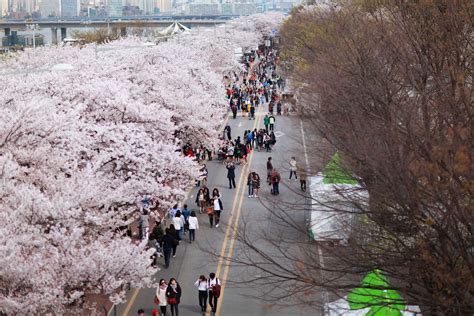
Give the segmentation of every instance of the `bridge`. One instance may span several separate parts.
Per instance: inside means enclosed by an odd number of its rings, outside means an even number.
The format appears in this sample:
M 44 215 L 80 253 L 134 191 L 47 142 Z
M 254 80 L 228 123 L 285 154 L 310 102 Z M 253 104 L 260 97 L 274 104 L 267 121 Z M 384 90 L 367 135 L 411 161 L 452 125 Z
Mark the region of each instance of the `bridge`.
M 28 24 L 35 24 L 42 28 L 50 28 L 52 32 L 52 44 L 57 44 L 58 35 L 57 32 L 60 28 L 62 41 L 66 36 L 67 28 L 79 28 L 84 27 L 97 28 L 104 27 L 111 28 L 112 32 L 117 33 L 119 29 L 122 36 L 127 35 L 127 28 L 134 27 L 165 27 L 176 21 L 188 27 L 201 26 L 214 26 L 218 24 L 224 23 L 238 16 L 220 15 L 213 15 L 211 16 L 136 16 L 86 18 L 88 17 L 58 18 L 18 20 L 0 20 L 0 28 L 3 28 L 5 36 L 11 35 L 11 30 L 26 29 Z

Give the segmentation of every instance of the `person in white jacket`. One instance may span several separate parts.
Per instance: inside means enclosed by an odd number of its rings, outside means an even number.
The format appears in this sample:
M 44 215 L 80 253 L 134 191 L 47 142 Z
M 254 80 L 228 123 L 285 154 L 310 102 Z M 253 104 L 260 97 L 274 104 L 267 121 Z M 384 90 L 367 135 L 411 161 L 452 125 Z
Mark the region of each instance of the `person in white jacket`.
M 297 162 L 296 161 L 295 157 L 292 157 L 290 161 L 289 160 L 290 170 L 290 174 L 289 178 L 291 181 L 293 173 L 295 176 L 295 182 L 298 179 L 296 171 L 298 170 Z
M 199 229 L 198 219 L 196 216 L 196 215 L 195 211 L 192 211 L 188 220 L 189 224 L 189 241 L 190 243 L 195 240 L 195 231 Z
M 164 316 L 166 315 L 167 307 L 167 302 L 166 291 L 168 286 L 165 280 L 161 279 L 159 282 L 159 286 L 156 290 L 155 302 L 157 302 L 160 308 L 160 316 Z
M 205 276 L 201 275 L 197 281 L 196 280 L 195 285 L 198 289 L 199 295 L 199 303 L 202 312 L 206 312 L 207 306 L 208 291 L 207 286 L 207 280 Z
M 184 217 L 181 213 L 181 211 L 177 211 L 177 212 L 173 218 L 172 220 L 172 224 L 173 224 L 175 228 L 178 233 L 179 241 L 183 239 L 184 229 Z

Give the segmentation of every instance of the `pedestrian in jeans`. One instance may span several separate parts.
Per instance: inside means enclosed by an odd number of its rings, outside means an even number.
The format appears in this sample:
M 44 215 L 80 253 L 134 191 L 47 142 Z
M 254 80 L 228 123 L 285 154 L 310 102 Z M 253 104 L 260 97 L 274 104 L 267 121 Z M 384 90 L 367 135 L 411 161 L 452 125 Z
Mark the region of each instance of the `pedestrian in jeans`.
M 279 183 L 281 179 L 280 175 L 276 169 L 273 169 L 271 176 L 272 192 L 270 192 L 274 195 L 279 195 Z
M 167 300 L 166 293 L 168 285 L 164 279 L 159 280 L 159 285 L 156 290 L 155 299 L 155 303 L 157 302 L 159 306 L 160 310 L 160 316 L 166 316 L 167 306 Z
M 290 174 L 289 178 L 291 181 L 293 173 L 295 176 L 295 182 L 298 179 L 297 174 L 296 172 L 298 168 L 297 167 L 297 163 L 295 157 L 292 157 L 290 161 L 289 160 L 290 170 Z
M 199 229 L 198 219 L 197 219 L 195 211 L 192 211 L 190 216 L 188 220 L 189 224 L 189 241 L 190 243 L 195 240 L 195 231 Z
M 206 312 L 207 306 L 208 291 L 207 286 L 207 280 L 204 275 L 201 275 L 195 283 L 195 285 L 198 289 L 198 292 L 199 304 L 201 308 L 201 312 Z
M 208 282 L 209 298 L 209 302 L 212 312 L 216 313 L 217 307 L 218 299 L 220 295 L 220 288 L 221 284 L 219 280 L 215 275 L 215 273 L 210 273 Z
M 179 314 L 178 307 L 180 302 L 181 294 L 181 288 L 175 278 L 171 278 L 168 285 L 166 292 L 167 302 L 170 307 L 171 313 L 172 316 L 178 316 Z
M 182 211 L 177 211 L 174 218 L 172 220 L 172 224 L 177 232 L 178 241 L 182 240 L 184 231 L 184 217 L 181 212 Z
M 139 239 L 142 240 L 148 239 L 149 227 L 149 218 L 148 211 L 147 209 L 143 209 L 141 216 L 140 214 L 139 225 Z

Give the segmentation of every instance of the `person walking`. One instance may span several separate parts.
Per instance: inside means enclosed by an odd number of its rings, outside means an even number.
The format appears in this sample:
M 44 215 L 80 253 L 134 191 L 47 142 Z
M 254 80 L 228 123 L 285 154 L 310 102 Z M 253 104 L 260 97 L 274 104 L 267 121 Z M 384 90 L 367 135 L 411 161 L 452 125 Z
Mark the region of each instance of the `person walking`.
M 148 211 L 147 209 L 143 209 L 141 214 L 140 215 L 138 226 L 139 228 L 139 239 L 142 240 L 148 239 L 149 227 L 149 218 Z
M 166 316 L 167 308 L 167 300 L 166 293 L 168 285 L 164 279 L 160 279 L 159 284 L 156 290 L 155 299 L 155 304 L 156 302 L 158 306 L 159 305 L 160 312 L 160 316 Z
M 178 208 L 178 204 L 176 204 L 168 211 L 169 217 L 169 218 L 173 219 L 178 211 L 180 211 L 179 206 Z
M 145 316 L 145 313 L 143 309 L 140 309 L 137 311 L 137 315 L 140 316 Z
M 249 198 L 253 197 L 253 183 L 252 181 L 253 177 L 253 173 L 255 172 L 250 172 L 247 179 L 248 191 L 248 196 Z
M 168 268 L 170 264 L 170 260 L 172 251 L 177 245 L 177 241 L 175 235 L 175 231 L 171 232 L 170 228 L 166 228 L 164 237 L 163 238 L 163 254 L 165 262 L 165 268 Z
M 220 295 L 221 285 L 220 280 L 216 277 L 215 273 L 210 273 L 208 281 L 207 287 L 209 291 L 209 304 L 211 308 L 212 312 L 216 313 L 217 307 L 218 299 Z
M 196 203 L 199 208 L 199 212 L 202 214 L 205 208 L 206 200 L 206 196 L 202 187 L 198 192 L 196 198 Z
M 290 174 L 289 178 L 291 181 L 293 173 L 295 176 L 295 182 L 298 179 L 296 171 L 298 170 L 297 163 L 295 157 L 292 157 L 289 162 L 290 170 Z
M 184 233 L 186 233 L 189 229 L 189 224 L 190 210 L 188 208 L 187 204 L 184 204 L 182 212 L 182 214 L 184 222 Z
M 177 316 L 179 315 L 179 311 L 178 307 L 180 302 L 181 294 L 181 288 L 175 278 L 171 278 L 168 285 L 166 292 L 167 302 L 170 307 L 171 313 L 172 316 Z
M 275 169 L 273 169 L 271 175 L 272 193 L 274 195 L 279 195 L 279 183 L 281 179 L 279 172 Z
M 177 233 L 177 235 L 178 241 L 182 240 L 184 231 L 184 218 L 180 210 L 175 215 L 175 216 L 172 220 L 172 224 Z
M 300 185 L 301 191 L 306 192 L 306 187 L 307 175 L 305 170 L 301 169 L 300 169 L 299 173 L 300 177 Z
M 265 129 L 268 134 L 269 126 L 269 118 L 268 114 L 266 114 L 263 121 L 264 123 Z
M 219 227 L 219 223 L 222 210 L 223 210 L 223 205 L 219 195 L 214 198 L 213 205 L 213 213 L 215 221 L 216 227 L 217 228 Z
M 201 308 L 201 312 L 205 313 L 207 308 L 208 289 L 207 288 L 207 281 L 206 276 L 202 275 L 196 280 L 195 285 L 198 289 L 198 293 L 199 305 Z
M 253 197 L 258 198 L 258 194 L 260 187 L 260 177 L 258 173 L 254 172 L 253 173 L 252 177 L 251 182 L 252 180 Z
M 269 121 L 269 129 L 270 131 L 274 131 L 274 129 L 275 121 L 276 121 L 274 116 L 272 115 L 274 114 L 271 114 L 268 119 Z
M 273 168 L 272 162 L 272 158 L 270 156 L 267 161 L 266 167 L 267 171 L 267 180 L 268 184 L 271 184 L 271 181 L 270 181 Z
M 227 136 L 228 140 L 229 140 L 233 139 L 231 137 L 231 127 L 228 125 L 226 125 L 224 129 L 225 132 Z
M 174 236 L 176 241 L 173 246 L 172 249 L 173 250 L 172 253 L 173 258 L 177 257 L 176 256 L 176 252 L 178 244 L 179 246 L 180 241 L 179 237 L 179 233 L 175 228 L 173 224 L 170 224 L 169 230 L 172 235 Z
M 227 169 L 227 177 L 229 181 L 229 189 L 236 188 L 235 177 L 235 167 L 234 163 L 230 162 L 229 162 L 226 167 Z
M 191 212 L 190 216 L 188 220 L 189 226 L 189 241 L 190 243 L 195 240 L 195 233 L 199 228 L 198 219 L 196 216 L 196 215 L 195 211 L 191 211 Z

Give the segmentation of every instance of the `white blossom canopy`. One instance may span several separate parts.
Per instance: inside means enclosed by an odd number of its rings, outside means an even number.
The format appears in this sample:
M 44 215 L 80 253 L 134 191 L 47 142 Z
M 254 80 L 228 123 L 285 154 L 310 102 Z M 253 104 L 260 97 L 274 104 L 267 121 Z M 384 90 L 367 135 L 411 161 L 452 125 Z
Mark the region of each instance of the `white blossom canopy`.
M 61 312 L 77 308 L 85 294 L 96 293 L 106 294 L 115 304 L 123 300 L 127 283 L 137 287 L 152 286 L 155 269 L 151 267 L 150 254 L 143 244 L 134 243 L 119 229 L 133 221 L 139 201 L 145 196 L 152 197 L 163 210 L 184 197 L 189 187 L 199 175 L 199 166 L 191 158 L 185 157 L 177 149 L 186 142 L 208 146 L 214 143 L 227 110 L 222 79 L 223 74 L 239 67 L 233 53 L 236 47 L 255 47 L 262 34 L 281 22 L 281 15 L 255 17 L 232 21 L 224 34 L 203 31 L 187 34 L 185 38 L 171 39 L 157 45 L 148 45 L 138 38 L 125 39 L 102 46 L 39 48 L 0 62 L 0 220 L 0 311 L 8 313 Z M 59 70 L 57 65 L 70 65 Z

